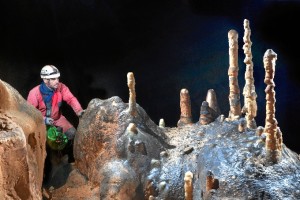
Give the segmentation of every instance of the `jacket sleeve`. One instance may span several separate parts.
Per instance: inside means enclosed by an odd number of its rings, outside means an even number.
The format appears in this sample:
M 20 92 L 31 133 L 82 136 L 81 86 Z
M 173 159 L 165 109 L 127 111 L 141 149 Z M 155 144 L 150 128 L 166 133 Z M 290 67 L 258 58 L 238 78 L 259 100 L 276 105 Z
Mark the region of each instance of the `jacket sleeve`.
M 36 108 L 38 107 L 38 102 L 37 95 L 35 91 L 35 89 L 34 89 L 30 90 L 30 91 L 27 97 L 27 102 L 32 105 Z
M 62 98 L 66 103 L 72 107 L 73 111 L 77 114 L 81 111 L 83 110 L 81 106 L 81 105 L 77 99 L 72 93 L 69 89 L 65 84 L 61 83 L 61 90 Z
M 43 109 L 40 108 L 39 101 L 39 91 L 38 87 L 36 87 L 31 90 L 30 91 L 27 97 L 27 102 L 32 105 L 39 110 L 40 110 L 43 116 L 44 121 L 45 120 L 45 116 L 44 115 L 45 109 L 41 108 Z

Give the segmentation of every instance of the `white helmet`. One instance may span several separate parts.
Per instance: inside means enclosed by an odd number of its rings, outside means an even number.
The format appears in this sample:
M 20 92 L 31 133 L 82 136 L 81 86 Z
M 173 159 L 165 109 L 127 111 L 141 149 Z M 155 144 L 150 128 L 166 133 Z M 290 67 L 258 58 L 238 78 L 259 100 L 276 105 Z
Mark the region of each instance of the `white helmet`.
M 41 70 L 40 75 L 42 79 L 58 78 L 60 77 L 60 73 L 58 69 L 55 66 L 51 65 L 45 65 Z

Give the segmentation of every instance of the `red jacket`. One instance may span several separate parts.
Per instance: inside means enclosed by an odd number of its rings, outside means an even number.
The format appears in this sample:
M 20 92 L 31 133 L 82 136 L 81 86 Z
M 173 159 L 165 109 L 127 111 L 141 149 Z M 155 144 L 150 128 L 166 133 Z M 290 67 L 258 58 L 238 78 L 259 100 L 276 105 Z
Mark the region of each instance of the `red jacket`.
M 68 125 L 64 123 L 63 124 L 59 123 L 60 119 L 61 118 L 65 119 L 65 117 L 61 114 L 60 109 L 60 107 L 62 103 L 62 101 L 64 101 L 69 105 L 70 105 L 76 114 L 81 111 L 83 110 L 79 102 L 75 96 L 74 96 L 66 85 L 60 82 L 58 87 L 54 93 L 54 94 L 52 98 L 52 107 L 51 116 L 50 116 L 54 121 L 54 125 L 59 125 L 63 127 L 65 133 L 65 131 L 72 125 L 68 124 Z M 29 93 L 27 98 L 27 102 L 28 102 L 41 111 L 42 114 L 45 118 L 46 112 L 46 106 L 43 100 L 43 98 L 39 88 L 41 86 L 39 85 L 38 85 L 32 89 Z M 65 121 L 64 119 L 60 122 Z M 57 121 L 58 123 L 55 122 Z

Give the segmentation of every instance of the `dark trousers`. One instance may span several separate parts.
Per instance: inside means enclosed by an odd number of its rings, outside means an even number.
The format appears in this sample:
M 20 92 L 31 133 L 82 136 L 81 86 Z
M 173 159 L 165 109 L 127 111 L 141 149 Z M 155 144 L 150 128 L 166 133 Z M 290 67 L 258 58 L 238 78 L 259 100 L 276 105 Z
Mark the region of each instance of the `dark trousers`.
M 62 162 L 62 158 L 66 155 L 68 155 L 68 163 L 71 163 L 75 161 L 73 153 L 73 140 L 69 140 L 64 149 L 58 151 L 50 148 L 49 145 L 46 144 L 46 149 L 47 155 L 45 160 L 44 169 L 44 175 L 43 184 L 46 188 L 51 180 L 52 172 L 53 165 L 58 164 L 61 162 Z

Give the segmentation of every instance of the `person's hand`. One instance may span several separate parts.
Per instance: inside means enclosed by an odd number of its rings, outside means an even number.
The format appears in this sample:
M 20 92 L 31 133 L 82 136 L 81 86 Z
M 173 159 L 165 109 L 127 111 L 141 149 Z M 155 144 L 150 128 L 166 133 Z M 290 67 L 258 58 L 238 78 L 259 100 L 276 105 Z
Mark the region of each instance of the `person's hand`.
M 46 117 L 45 120 L 45 124 L 48 125 L 53 125 L 54 121 L 52 118 L 48 117 Z
M 85 112 L 85 110 L 82 110 L 78 112 L 77 115 L 80 119 L 81 118 Z

